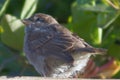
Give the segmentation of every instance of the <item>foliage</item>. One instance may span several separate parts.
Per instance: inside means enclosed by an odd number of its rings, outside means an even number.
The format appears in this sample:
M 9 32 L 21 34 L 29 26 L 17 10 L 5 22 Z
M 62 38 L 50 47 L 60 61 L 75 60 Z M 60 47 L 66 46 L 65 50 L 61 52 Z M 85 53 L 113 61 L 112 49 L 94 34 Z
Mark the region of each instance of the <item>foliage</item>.
M 30 66 L 25 58 L 23 50 L 24 30 L 24 26 L 21 22 L 21 19 L 27 18 L 31 16 L 32 14 L 40 12 L 49 14 L 55 17 L 59 22 L 63 24 L 69 29 L 73 32 L 77 34 L 81 37 L 85 39 L 85 41 L 86 41 L 92 45 L 98 47 L 102 47 L 108 49 L 108 53 L 104 56 L 97 56 L 95 60 L 96 64 L 92 59 L 92 65 L 94 65 L 94 69 L 92 70 L 93 72 L 97 69 L 96 73 L 94 73 L 94 76 L 91 73 L 91 76 L 87 73 L 86 79 L 89 75 L 89 77 L 96 77 L 103 78 L 120 78 L 120 77 L 116 75 L 120 75 L 120 46 L 120 1 L 118 0 L 0 0 L 0 56 L 0 75 L 29 75 L 38 75 L 34 69 Z M 110 74 L 106 74 L 105 71 L 107 72 L 111 71 Z M 103 75 L 104 73 L 104 76 L 100 77 L 101 73 Z M 91 69 L 89 66 L 88 69 L 90 68 Z

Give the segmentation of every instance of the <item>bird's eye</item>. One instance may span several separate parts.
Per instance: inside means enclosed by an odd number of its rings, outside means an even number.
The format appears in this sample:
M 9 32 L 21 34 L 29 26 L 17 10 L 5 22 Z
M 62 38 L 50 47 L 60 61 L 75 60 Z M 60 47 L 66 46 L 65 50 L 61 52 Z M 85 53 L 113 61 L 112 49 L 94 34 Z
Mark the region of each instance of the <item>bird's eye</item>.
M 36 21 L 40 21 L 40 18 L 36 18 L 35 22 Z
M 44 22 L 44 19 L 38 18 L 36 18 L 35 21 L 38 22 Z

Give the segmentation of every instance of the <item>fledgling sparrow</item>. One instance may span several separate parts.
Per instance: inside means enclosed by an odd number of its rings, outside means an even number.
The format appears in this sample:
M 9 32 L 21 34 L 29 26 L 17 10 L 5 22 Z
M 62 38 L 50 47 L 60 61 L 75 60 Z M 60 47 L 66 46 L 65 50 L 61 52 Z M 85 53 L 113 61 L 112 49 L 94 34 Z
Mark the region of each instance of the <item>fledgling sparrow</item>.
M 99 48 L 95 48 L 91 46 L 82 39 L 79 37 L 75 35 L 66 28 L 60 25 L 54 18 L 49 15 L 41 13 L 38 13 L 34 15 L 27 19 L 22 20 L 22 22 L 26 25 L 25 29 L 24 46 L 24 51 L 28 60 L 34 67 L 38 73 L 45 77 L 52 77 L 67 78 L 74 77 L 84 70 L 84 68 L 86 65 L 91 55 L 96 54 L 101 54 L 106 52 L 106 50 Z

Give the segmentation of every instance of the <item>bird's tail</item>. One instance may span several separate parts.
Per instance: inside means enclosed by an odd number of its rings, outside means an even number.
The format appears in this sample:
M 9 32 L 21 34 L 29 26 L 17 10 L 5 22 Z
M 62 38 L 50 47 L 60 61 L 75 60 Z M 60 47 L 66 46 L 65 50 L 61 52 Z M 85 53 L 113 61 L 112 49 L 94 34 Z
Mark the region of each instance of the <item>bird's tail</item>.
M 100 55 L 107 53 L 107 49 L 99 48 L 80 48 L 74 51 L 77 53 L 85 53 L 98 54 L 102 54 Z
M 96 55 L 97 54 L 106 54 L 107 53 L 107 49 L 99 48 L 93 48 L 93 49 Z

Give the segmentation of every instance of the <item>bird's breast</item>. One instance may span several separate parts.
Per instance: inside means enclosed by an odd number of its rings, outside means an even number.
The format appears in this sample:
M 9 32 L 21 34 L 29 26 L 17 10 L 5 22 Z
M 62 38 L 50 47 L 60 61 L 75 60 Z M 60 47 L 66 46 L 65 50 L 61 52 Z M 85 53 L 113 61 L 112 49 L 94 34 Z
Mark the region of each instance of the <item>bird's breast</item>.
M 83 71 L 84 67 L 86 66 L 89 59 L 91 55 L 92 54 L 87 53 L 83 55 L 82 53 L 81 55 L 79 54 L 73 56 L 74 60 L 74 64 L 73 62 L 74 68 L 72 69 L 77 71 L 78 70 L 79 71 Z

